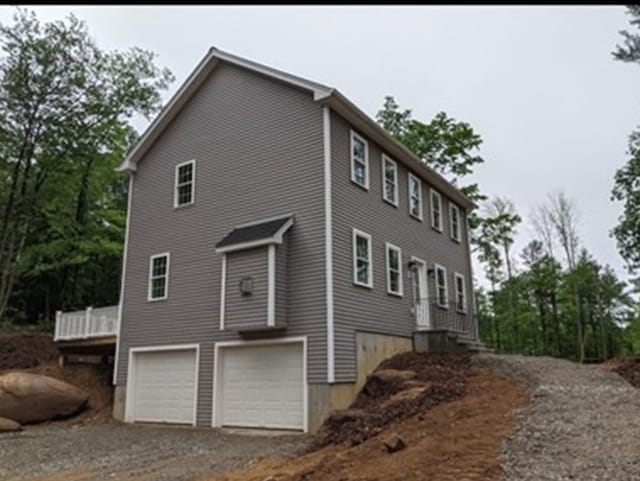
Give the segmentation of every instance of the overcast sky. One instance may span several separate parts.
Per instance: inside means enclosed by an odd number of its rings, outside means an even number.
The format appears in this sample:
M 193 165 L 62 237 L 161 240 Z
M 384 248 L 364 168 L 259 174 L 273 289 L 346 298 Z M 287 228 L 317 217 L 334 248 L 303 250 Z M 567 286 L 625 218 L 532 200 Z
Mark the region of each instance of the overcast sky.
M 402 107 L 412 108 L 416 118 L 429 119 L 441 109 L 457 119 L 470 122 L 484 140 L 481 153 L 487 161 L 474 175 L 484 193 L 510 198 L 524 218 L 516 249 L 532 236 L 527 217 L 534 205 L 543 201 L 549 191 L 562 189 L 577 202 L 580 213 L 580 234 L 585 246 L 602 261 L 625 273 L 610 232 L 621 209 L 609 200 L 614 171 L 625 162 L 627 136 L 640 120 L 640 68 L 613 61 L 610 53 L 619 39 L 618 31 L 629 26 L 623 7 L 206 7 L 36 7 L 40 19 L 53 20 L 72 12 L 88 23 L 90 31 L 103 49 L 125 49 L 134 45 L 157 52 L 159 64 L 171 68 L 177 80 L 165 97 L 170 96 L 211 46 L 338 88 L 373 117 L 387 94 L 393 95 Z M 9 22 L 14 9 L 0 6 L 0 22 Z

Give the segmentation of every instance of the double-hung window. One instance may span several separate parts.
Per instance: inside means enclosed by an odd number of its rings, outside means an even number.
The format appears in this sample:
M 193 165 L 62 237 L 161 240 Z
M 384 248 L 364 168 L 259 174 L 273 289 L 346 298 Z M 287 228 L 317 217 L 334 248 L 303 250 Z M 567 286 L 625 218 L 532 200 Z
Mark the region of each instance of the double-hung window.
M 401 249 L 391 244 L 387 243 L 386 246 L 386 256 L 387 278 L 387 293 L 395 295 L 402 296 L 403 292 L 402 277 L 402 256 Z
M 422 208 L 422 193 L 421 180 L 417 177 L 410 173 L 408 175 L 409 203 L 409 214 L 417 219 L 422 220 L 423 215 Z
M 382 181 L 383 185 L 383 199 L 387 202 L 395 206 L 398 206 L 398 170 L 396 162 L 383 154 L 382 157 L 382 173 L 383 177 Z
M 176 207 L 185 206 L 194 203 L 195 177 L 195 159 L 187 162 L 177 165 L 175 171 L 175 182 L 174 205 Z
M 352 130 L 351 135 L 351 181 L 367 190 L 369 187 L 369 161 L 368 144 L 366 140 L 354 132 Z
M 458 273 L 454 274 L 455 285 L 456 307 L 457 312 L 465 313 L 467 309 L 467 305 L 465 285 L 465 281 L 464 276 Z
M 168 287 L 169 269 L 170 257 L 169 253 L 152 255 L 150 258 L 148 292 L 148 301 L 167 299 L 168 295 Z
M 356 229 L 353 229 L 353 282 L 357 285 L 373 288 L 372 265 L 372 241 L 370 235 Z
M 436 301 L 438 306 L 445 308 L 449 307 L 448 306 L 447 276 L 445 268 L 437 264 L 434 266 L 435 270 L 436 299 Z
M 452 239 L 457 242 L 460 242 L 461 238 L 461 233 L 460 212 L 458 206 L 450 202 L 450 234 Z
M 439 193 L 432 189 L 430 198 L 431 204 L 431 223 L 432 227 L 438 231 L 442 232 L 442 201 L 441 196 Z

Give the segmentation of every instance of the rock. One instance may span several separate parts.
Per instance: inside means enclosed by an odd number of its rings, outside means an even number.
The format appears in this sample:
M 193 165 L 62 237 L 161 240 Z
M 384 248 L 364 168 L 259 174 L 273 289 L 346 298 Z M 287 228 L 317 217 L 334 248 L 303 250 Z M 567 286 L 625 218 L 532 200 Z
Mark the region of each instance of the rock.
M 383 369 L 385 370 L 379 370 L 373 373 L 371 376 L 377 378 L 381 381 L 385 382 L 389 382 L 408 381 L 416 377 L 416 372 L 409 370 Z
M 11 432 L 20 431 L 22 428 L 20 424 L 13 420 L 2 417 L 0 417 L 0 433 L 5 432 Z
M 344 409 L 332 412 L 329 419 L 333 423 L 342 423 L 355 420 L 363 417 L 367 414 L 363 410 L 357 409 Z
M 62 381 L 45 376 L 19 372 L 15 372 L 0 376 L 0 417 L 5 417 L 16 421 L 22 424 L 41 421 L 69 416 L 77 412 L 87 404 L 88 394 L 76 387 Z
M 400 391 L 392 396 L 387 400 L 383 402 L 382 407 L 386 408 L 394 404 L 399 403 L 410 401 L 419 398 L 425 391 L 430 385 L 422 383 L 422 385 L 413 387 Z
M 388 453 L 393 453 L 402 450 L 406 448 L 406 444 L 402 438 L 398 434 L 393 434 L 386 438 L 383 443 Z

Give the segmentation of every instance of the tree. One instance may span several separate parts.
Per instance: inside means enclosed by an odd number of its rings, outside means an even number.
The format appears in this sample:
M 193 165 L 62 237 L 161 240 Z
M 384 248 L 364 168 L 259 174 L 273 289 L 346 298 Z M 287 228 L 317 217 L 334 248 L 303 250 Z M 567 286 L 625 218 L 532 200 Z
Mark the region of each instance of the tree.
M 623 203 L 623 212 L 618 219 L 618 225 L 611 231 L 616 240 L 619 252 L 625 261 L 630 272 L 635 274 L 640 268 L 640 181 L 640 132 L 635 132 L 630 135 L 628 152 L 629 158 L 626 165 L 619 169 L 615 174 L 612 192 L 612 200 Z M 640 5 L 628 5 L 627 12 L 631 17 L 630 24 L 635 30 L 631 32 L 624 30 L 620 32 L 624 40 L 622 45 L 618 44 L 613 53 L 614 59 L 619 61 L 640 64 Z
M 32 261 L 38 257 L 34 242 L 43 239 L 41 226 L 53 229 L 49 234 L 65 239 L 75 235 L 62 228 L 56 219 L 56 209 L 60 208 L 74 219 L 73 228 L 86 237 L 93 202 L 98 200 L 90 194 L 97 171 L 106 165 L 113 167 L 113 153 L 119 154 L 130 145 L 132 132 L 127 123 L 132 116 L 140 114 L 150 116 L 160 108 L 160 92 L 173 80 L 170 71 L 155 66 L 153 53 L 135 48 L 122 52 L 105 52 L 99 49 L 90 35 L 85 24 L 71 15 L 64 21 L 40 23 L 34 13 L 19 9 L 11 25 L 0 25 L 0 170 L 5 185 L 0 194 L 0 319 L 4 318 L 17 277 L 27 258 Z M 41 266 L 31 265 L 28 270 L 41 271 Z M 24 255 L 32 246 L 31 255 Z M 55 233 L 56 227 L 63 231 Z
M 468 123 L 457 121 L 443 112 L 436 114 L 432 120 L 426 123 L 413 118 L 412 110 L 401 110 L 392 96 L 386 96 L 382 110 L 377 112 L 376 119 L 380 125 L 429 166 L 441 174 L 451 182 L 459 186 L 460 190 L 474 201 L 480 201 L 486 199 L 479 191 L 478 184 L 459 185 L 462 178 L 472 173 L 475 166 L 485 161 L 478 153 L 482 140 Z

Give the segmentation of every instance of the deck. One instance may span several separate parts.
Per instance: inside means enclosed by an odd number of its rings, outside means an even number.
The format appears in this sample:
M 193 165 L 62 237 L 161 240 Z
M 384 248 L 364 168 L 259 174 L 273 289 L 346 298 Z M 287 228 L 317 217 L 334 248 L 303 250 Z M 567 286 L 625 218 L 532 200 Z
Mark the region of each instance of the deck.
M 69 312 L 57 311 L 54 338 L 57 348 L 66 353 L 93 355 L 107 355 L 114 352 L 118 330 L 118 305 L 96 308 L 90 307 L 85 310 Z

